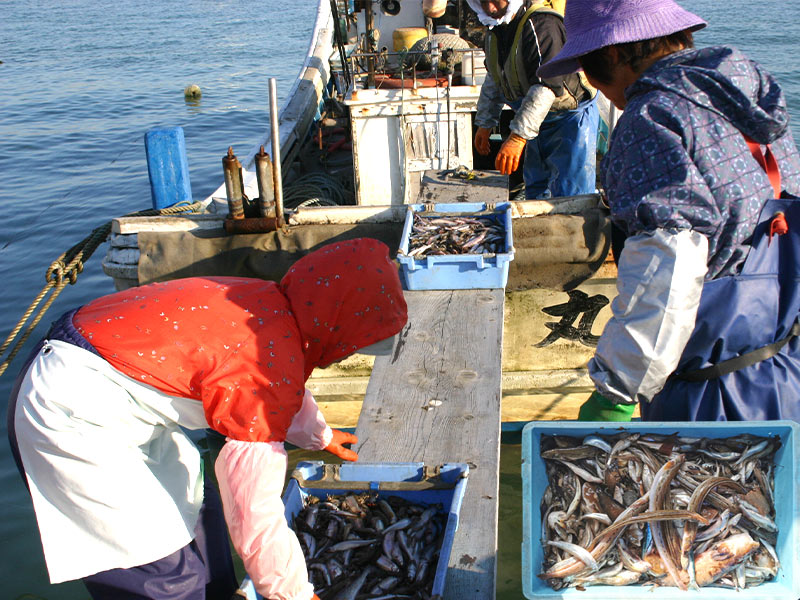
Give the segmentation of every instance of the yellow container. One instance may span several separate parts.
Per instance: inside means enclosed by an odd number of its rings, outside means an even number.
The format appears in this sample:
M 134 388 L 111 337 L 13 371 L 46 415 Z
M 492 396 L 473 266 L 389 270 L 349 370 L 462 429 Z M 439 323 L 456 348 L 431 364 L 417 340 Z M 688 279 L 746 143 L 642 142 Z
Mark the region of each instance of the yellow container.
M 401 51 L 403 48 L 410 49 L 418 40 L 427 37 L 427 30 L 423 27 L 401 27 L 393 30 L 393 48 L 395 52 Z

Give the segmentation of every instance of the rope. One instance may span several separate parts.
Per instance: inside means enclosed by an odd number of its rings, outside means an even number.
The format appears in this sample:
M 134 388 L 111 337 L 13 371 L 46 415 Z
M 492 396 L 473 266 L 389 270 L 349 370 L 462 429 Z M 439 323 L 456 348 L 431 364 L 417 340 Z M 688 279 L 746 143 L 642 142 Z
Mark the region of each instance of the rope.
M 107 240 L 111 232 L 112 222 L 110 221 L 96 228 L 84 239 L 59 256 L 47 269 L 45 277 L 47 283 L 23 315 L 0 348 L 0 357 L 4 354 L 23 328 L 43 299 L 51 292 L 52 293 L 30 323 L 22 336 L 16 343 L 4 361 L 0 365 L 0 377 L 4 372 L 31 334 L 51 305 L 67 284 L 76 284 L 78 276 L 82 271 L 85 263 L 99 246 Z M 185 212 L 196 212 L 202 205 L 198 202 L 188 204 L 179 204 L 163 209 L 148 209 L 125 215 L 126 217 L 137 216 L 160 216 Z
M 284 188 L 284 207 L 289 208 L 296 208 L 309 199 L 318 199 L 324 201 L 330 201 L 329 205 L 339 205 L 346 204 L 346 199 L 349 194 L 343 185 L 331 176 L 320 172 L 313 172 L 305 175 L 297 179 L 295 183 Z

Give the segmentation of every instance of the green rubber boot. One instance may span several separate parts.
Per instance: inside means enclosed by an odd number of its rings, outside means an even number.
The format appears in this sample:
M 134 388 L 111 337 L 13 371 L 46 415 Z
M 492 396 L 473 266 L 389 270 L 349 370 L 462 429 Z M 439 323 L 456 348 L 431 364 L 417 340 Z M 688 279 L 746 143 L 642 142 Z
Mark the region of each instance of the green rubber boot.
M 580 407 L 578 421 L 630 421 L 636 406 L 635 404 L 614 404 L 598 392 L 594 391 L 587 401 Z

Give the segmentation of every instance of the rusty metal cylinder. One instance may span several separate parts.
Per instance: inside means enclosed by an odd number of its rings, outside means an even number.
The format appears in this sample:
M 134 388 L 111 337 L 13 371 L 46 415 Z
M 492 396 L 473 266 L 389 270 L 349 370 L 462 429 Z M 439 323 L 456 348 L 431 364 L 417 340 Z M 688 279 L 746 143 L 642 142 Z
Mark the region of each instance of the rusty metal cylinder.
M 244 212 L 244 195 L 242 181 L 241 165 L 236 157 L 233 153 L 232 147 L 229 147 L 227 155 L 222 159 L 226 192 L 230 217 L 234 219 L 242 219 L 245 217 Z
M 276 217 L 276 208 L 273 175 L 273 165 L 269 155 L 265 152 L 263 144 L 259 152 L 254 156 L 259 196 L 258 204 L 260 217 Z

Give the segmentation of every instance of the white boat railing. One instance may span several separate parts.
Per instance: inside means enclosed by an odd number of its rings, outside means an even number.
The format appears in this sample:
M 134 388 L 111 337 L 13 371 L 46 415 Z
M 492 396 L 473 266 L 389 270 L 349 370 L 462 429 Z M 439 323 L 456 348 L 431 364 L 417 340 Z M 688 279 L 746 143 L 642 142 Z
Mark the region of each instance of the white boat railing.
M 317 112 L 330 76 L 329 58 L 333 50 L 333 19 L 329 2 L 325 0 L 320 0 L 314 26 L 304 62 L 279 111 L 279 118 L 281 161 L 282 165 L 290 165 L 299 148 L 299 143 L 306 134 Z M 258 196 L 256 177 L 254 167 L 254 157 L 259 151 L 262 144 L 267 151 L 271 146 L 271 129 L 269 125 L 262 136 L 240 161 L 243 168 L 243 180 L 246 194 L 250 197 Z M 228 212 L 225 186 L 224 182 L 202 202 L 209 212 Z

